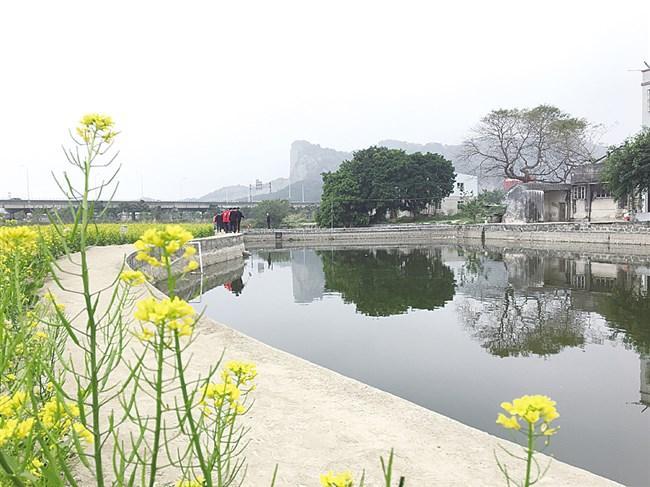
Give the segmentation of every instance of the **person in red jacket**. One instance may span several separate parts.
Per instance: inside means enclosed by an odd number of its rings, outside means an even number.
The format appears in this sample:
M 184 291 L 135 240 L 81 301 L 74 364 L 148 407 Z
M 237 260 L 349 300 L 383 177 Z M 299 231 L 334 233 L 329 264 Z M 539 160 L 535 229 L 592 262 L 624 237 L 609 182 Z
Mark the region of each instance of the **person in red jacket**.
M 222 216 L 223 224 L 226 233 L 230 233 L 230 209 L 227 209 L 223 211 L 223 218 Z

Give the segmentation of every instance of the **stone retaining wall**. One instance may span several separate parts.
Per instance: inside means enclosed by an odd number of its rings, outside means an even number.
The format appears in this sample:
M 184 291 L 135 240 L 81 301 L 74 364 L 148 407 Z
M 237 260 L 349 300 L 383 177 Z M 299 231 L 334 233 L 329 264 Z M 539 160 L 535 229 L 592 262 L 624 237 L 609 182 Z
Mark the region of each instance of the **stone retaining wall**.
M 199 245 L 200 247 L 200 257 L 204 267 L 236 259 L 242 259 L 245 250 L 244 245 L 244 239 L 242 234 L 219 234 L 212 237 L 198 238 L 190 241 L 197 246 L 197 250 L 196 259 L 199 260 Z M 135 259 L 137 252 L 134 252 L 127 257 L 127 263 L 132 269 L 141 270 L 152 277 L 155 281 L 166 277 L 164 269 L 152 267 L 145 263 Z M 183 252 L 179 252 L 178 259 L 172 266 L 173 270 L 180 273 L 181 269 L 185 264 L 184 259 L 179 259 Z
M 394 242 L 399 243 L 422 243 L 446 241 L 463 241 L 537 243 L 589 243 L 611 246 L 623 245 L 632 246 L 643 246 L 650 245 L 650 223 L 637 223 L 617 222 L 615 223 L 548 223 L 526 224 L 484 224 L 462 225 L 390 225 L 361 228 L 262 230 L 251 230 L 244 235 L 244 241 L 247 246 L 282 244 L 292 242 L 300 242 L 308 244 L 341 243 L 341 244 Z

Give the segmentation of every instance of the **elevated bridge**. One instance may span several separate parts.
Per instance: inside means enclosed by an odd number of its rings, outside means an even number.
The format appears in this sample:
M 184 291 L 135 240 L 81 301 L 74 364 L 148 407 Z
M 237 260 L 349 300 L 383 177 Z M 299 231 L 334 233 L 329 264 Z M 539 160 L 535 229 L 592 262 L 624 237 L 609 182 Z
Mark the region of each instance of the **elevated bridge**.
M 135 220 L 135 214 L 141 212 L 165 212 L 176 211 L 182 213 L 198 212 L 203 213 L 210 213 L 224 208 L 237 207 L 244 209 L 253 207 L 260 203 L 259 201 L 248 202 L 244 201 L 193 201 L 189 200 L 173 201 L 127 200 L 99 200 L 94 202 L 96 211 L 102 211 L 108 204 L 113 212 L 130 214 Z M 0 199 L 0 213 L 4 213 L 11 217 L 17 214 L 23 214 L 65 209 L 69 204 L 68 200 L 56 199 L 32 199 L 28 200 L 20 199 Z M 318 206 L 318 202 L 290 202 L 291 206 L 295 208 L 308 208 Z

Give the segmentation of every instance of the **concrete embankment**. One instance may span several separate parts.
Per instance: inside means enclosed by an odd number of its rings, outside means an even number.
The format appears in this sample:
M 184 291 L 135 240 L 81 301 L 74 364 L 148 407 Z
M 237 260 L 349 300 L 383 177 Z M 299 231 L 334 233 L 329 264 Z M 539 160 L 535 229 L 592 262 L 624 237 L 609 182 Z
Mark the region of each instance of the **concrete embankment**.
M 499 444 L 517 452 L 517 446 L 439 414 L 271 347 L 203 316 L 196 328 L 197 338 L 188 348 L 188 356 L 192 355 L 191 374 L 203 374 L 225 349 L 225 358 L 256 362 L 259 371 L 258 388 L 254 393 L 255 403 L 245 420 L 250 429 L 250 443 L 246 451 L 249 468 L 244 487 L 268 487 L 275 464 L 280 467 L 276 485 L 283 487 L 317 487 L 319 474 L 325 471 L 350 469 L 358 475 L 365 468 L 368 486 L 382 485 L 379 458 L 394 447 L 396 453 L 395 470 L 408 479 L 406 485 L 421 487 L 446 486 L 501 486 L 505 483 L 494 461 L 493 453 Z M 125 259 L 134 249 L 130 246 L 91 248 L 89 252 L 90 278 L 96 290 L 110 285 Z M 538 486 L 607 486 L 619 484 L 558 461 L 554 461 L 547 476 Z M 79 295 L 53 290 L 72 317 L 85 306 Z M 70 289 L 79 289 L 80 284 L 72 275 L 61 275 L 62 284 Z M 137 405 L 143 411 L 153 411 L 155 405 L 149 397 L 142 396 Z M 161 485 L 177 480 L 180 473 L 168 470 L 160 479 Z M 124 380 L 128 371 L 117 367 L 111 380 L 118 383 Z M 509 461 L 514 475 L 522 474 L 515 461 Z M 62 267 L 71 267 L 67 260 L 61 260 Z M 162 296 L 159 290 L 151 288 L 153 295 Z M 549 459 L 541 457 L 542 466 Z M 107 300 L 100 300 L 101 309 Z M 495 403 L 495 418 L 498 407 Z
M 554 244 L 596 244 L 608 247 L 619 247 L 650 246 L 650 223 L 633 223 L 617 222 L 613 223 L 564 223 L 443 225 L 423 224 L 387 225 L 359 228 L 251 230 L 245 233 L 244 240 L 246 246 L 284 245 L 288 243 L 319 244 L 344 244 L 395 243 L 464 242 L 538 244 L 550 243 Z

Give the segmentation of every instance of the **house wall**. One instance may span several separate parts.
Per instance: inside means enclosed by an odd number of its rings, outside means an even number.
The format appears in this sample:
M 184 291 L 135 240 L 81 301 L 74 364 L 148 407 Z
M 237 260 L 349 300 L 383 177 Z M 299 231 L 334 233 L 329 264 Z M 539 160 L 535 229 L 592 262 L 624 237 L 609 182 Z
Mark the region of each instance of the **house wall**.
M 591 221 L 609 221 L 622 219 L 624 211 L 618 208 L 618 203 L 612 198 L 595 198 L 592 200 L 591 217 Z M 586 198 L 581 200 L 575 200 L 576 211 L 572 214 L 572 220 L 579 221 L 589 219 L 589 215 Z
M 587 203 L 587 199 L 579 199 L 577 200 L 572 200 L 571 203 L 572 208 L 575 208 L 575 211 L 572 211 L 571 219 L 576 220 L 587 220 L 588 216 Z
M 546 191 L 544 194 L 544 222 L 558 222 L 567 220 L 566 209 L 564 212 L 560 212 L 562 204 L 566 205 L 567 191 Z

